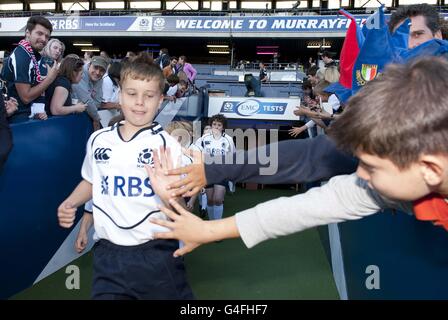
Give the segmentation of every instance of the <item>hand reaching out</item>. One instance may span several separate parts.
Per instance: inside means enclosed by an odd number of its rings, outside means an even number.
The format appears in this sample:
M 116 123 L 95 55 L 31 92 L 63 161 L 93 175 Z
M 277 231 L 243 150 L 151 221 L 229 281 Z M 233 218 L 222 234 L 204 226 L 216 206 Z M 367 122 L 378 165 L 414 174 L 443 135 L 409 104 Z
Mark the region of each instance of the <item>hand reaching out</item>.
M 200 218 L 186 210 L 178 203 L 174 199 L 170 199 L 169 202 L 173 209 L 171 210 L 166 207 L 162 207 L 161 211 L 167 215 L 172 221 L 168 221 L 161 219 L 157 219 L 151 218 L 150 221 L 155 224 L 169 228 L 172 231 L 155 233 L 155 238 L 162 239 L 177 239 L 184 242 L 184 246 L 173 253 L 175 257 L 181 256 L 192 251 L 203 243 L 213 241 L 206 230 L 205 226 L 207 222 L 200 219 Z
M 289 135 L 293 136 L 291 137 L 296 137 L 302 133 L 302 132 L 306 130 L 306 126 L 301 126 L 303 127 L 293 127 L 293 128 L 289 130 Z
M 180 179 L 180 175 L 170 175 L 172 176 L 165 175 L 165 172 L 174 169 L 172 155 L 169 147 L 165 149 L 162 145 L 159 150 L 153 150 L 154 167 L 148 166 L 150 165 L 145 165 L 146 170 L 150 179 L 151 185 L 154 191 L 162 200 L 168 206 L 168 201 L 171 197 L 172 192 L 168 188 L 169 184 Z M 180 158 L 176 161 L 180 166 Z
M 185 150 L 185 154 L 193 157 L 193 164 L 188 166 L 175 169 L 169 170 L 166 174 L 170 176 L 172 175 L 180 177 L 180 175 L 183 175 L 182 179 L 177 179 L 177 181 L 173 182 L 168 185 L 168 188 L 172 190 L 171 192 L 172 196 L 179 196 L 190 197 L 198 193 L 205 187 L 207 183 L 206 179 L 204 162 L 203 158 L 203 154 L 199 151 L 189 150 Z

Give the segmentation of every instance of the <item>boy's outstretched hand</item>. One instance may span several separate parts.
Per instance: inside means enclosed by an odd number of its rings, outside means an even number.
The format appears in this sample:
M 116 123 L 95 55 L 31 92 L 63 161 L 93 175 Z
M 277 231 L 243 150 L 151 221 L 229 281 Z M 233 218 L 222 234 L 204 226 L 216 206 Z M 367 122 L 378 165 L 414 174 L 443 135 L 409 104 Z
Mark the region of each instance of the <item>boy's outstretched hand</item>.
M 170 199 L 169 204 L 173 207 L 173 211 L 163 206 L 160 210 L 167 215 L 172 221 L 168 221 L 160 219 L 151 218 L 150 221 L 155 224 L 169 228 L 172 231 L 166 232 L 155 233 L 155 238 L 160 239 L 177 239 L 184 242 L 184 246 L 173 253 L 175 257 L 181 256 L 192 251 L 202 244 L 213 241 L 211 236 L 205 227 L 207 222 L 200 219 L 200 218 L 184 209 L 178 202 L 173 199 Z
M 77 208 L 70 202 L 70 201 L 66 200 L 58 207 L 58 214 L 59 225 L 64 228 L 69 228 L 73 225 L 75 218 Z
M 166 173 L 166 175 L 185 175 L 185 176 L 172 183 L 169 184 L 168 187 L 171 191 L 171 196 L 177 196 L 190 197 L 200 192 L 202 188 L 206 186 L 207 182 L 206 179 L 204 163 L 203 156 L 201 152 L 192 150 L 186 150 L 184 153 L 193 157 L 193 164 L 183 167 L 175 169 L 169 170 Z

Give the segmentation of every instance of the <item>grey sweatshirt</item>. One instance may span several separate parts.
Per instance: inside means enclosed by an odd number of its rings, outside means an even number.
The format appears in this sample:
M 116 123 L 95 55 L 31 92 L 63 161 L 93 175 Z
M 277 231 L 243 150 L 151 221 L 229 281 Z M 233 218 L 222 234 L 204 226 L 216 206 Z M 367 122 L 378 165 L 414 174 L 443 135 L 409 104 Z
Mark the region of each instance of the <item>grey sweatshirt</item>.
M 88 105 L 86 110 L 90 117 L 94 120 L 99 121 L 100 117 L 98 113 L 98 108 L 100 108 L 102 100 L 102 86 L 103 80 L 101 79 L 95 82 L 91 81 L 88 72 L 89 64 L 85 64 L 83 67 L 83 73 L 81 81 L 77 84 L 73 84 L 72 88 L 74 95 L 74 97 L 80 100 L 80 101 Z
M 387 208 L 393 208 L 412 213 L 412 203 L 392 201 L 385 198 L 369 187 L 365 181 L 358 178 L 355 174 L 333 177 L 328 183 L 321 187 L 311 189 L 305 193 L 290 197 L 283 197 L 260 204 L 252 208 L 236 214 L 236 223 L 242 239 L 246 246 L 250 248 L 263 241 L 298 232 L 313 227 L 350 220 L 357 220 Z
M 247 151 L 238 150 L 234 155 L 234 161 L 230 164 L 226 164 L 222 159 L 219 163 L 213 163 L 212 159 L 207 159 L 205 167 L 206 178 L 208 184 L 214 184 L 226 180 L 237 182 L 250 182 L 268 184 L 285 183 L 301 183 L 312 182 L 324 179 L 328 179 L 337 175 L 353 173 L 356 169 L 357 165 L 357 159 L 337 149 L 335 143 L 325 135 L 320 135 L 312 139 L 297 139 L 287 140 L 254 149 Z M 273 154 L 278 154 L 278 158 L 276 163 L 262 161 L 259 155 L 270 155 Z M 260 170 L 265 169 L 270 166 L 276 169 L 272 174 L 263 174 Z M 241 157 L 244 159 L 243 163 L 236 160 Z M 250 161 L 250 159 L 255 159 L 255 161 Z

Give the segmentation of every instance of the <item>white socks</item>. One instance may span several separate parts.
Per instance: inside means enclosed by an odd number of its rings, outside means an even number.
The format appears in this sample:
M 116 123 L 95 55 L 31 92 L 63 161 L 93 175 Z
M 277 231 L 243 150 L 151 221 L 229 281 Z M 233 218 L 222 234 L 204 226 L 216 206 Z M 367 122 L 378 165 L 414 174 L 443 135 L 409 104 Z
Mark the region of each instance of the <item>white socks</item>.
M 222 219 L 223 213 L 223 205 L 216 206 L 208 206 L 207 204 L 207 211 L 209 219 L 210 220 L 215 220 Z
M 216 220 L 221 219 L 222 219 L 223 213 L 223 205 L 218 205 L 220 206 L 214 206 L 214 217 Z

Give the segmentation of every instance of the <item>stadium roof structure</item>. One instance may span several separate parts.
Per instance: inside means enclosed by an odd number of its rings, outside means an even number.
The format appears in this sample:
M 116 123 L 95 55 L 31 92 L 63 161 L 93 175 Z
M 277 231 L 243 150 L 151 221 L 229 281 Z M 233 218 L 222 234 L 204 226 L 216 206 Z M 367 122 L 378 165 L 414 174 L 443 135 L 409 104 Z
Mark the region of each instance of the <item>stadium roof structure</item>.
M 83 0 L 79 1 L 59 0 L 0 0 L 0 16 L 19 16 L 39 14 L 62 14 L 76 11 L 83 15 L 123 15 L 131 13 L 140 13 L 144 14 L 153 13 L 184 15 L 188 14 L 201 15 L 240 14 L 271 15 L 288 13 L 292 15 L 315 14 L 325 15 L 330 14 L 336 14 L 338 8 L 343 8 L 354 13 L 370 13 L 372 9 L 384 4 L 389 10 L 402 5 L 419 3 L 423 2 L 440 7 L 440 11 L 445 11 L 445 0 L 316 0 L 296 1 L 274 0 L 226 0 L 222 1 L 210 0 L 190 0 L 184 1 L 162 0 Z

